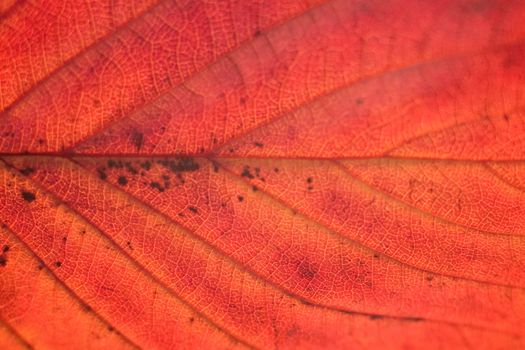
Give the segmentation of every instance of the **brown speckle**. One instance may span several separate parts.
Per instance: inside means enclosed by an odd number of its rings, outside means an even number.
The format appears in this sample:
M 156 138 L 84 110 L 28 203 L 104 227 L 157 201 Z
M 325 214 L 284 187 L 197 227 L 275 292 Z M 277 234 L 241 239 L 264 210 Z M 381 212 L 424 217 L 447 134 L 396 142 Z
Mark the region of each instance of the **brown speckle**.
M 2 249 L 2 252 L 7 253 L 10 249 L 11 248 L 7 245 L 4 245 Z
M 128 182 L 127 178 L 124 176 L 119 176 L 118 181 L 117 179 L 118 184 L 123 186 L 127 184 Z
M 143 169 L 148 170 L 150 170 L 151 166 L 151 162 L 150 161 L 146 161 L 140 164 L 140 165 Z
M 7 260 L 5 256 L 4 255 L 0 255 L 0 265 L 1 267 L 5 267 L 7 264 Z
M 62 266 L 62 262 L 58 261 L 56 261 L 55 264 L 55 266 L 59 268 L 60 267 Z
M 189 206 L 191 207 L 188 207 L 188 211 L 189 210 L 194 213 L 197 213 L 198 211 L 199 210 L 195 207 L 193 206 Z
M 151 187 L 156 189 L 160 192 L 164 192 L 165 189 L 164 189 L 159 182 L 154 181 L 150 183 L 150 185 Z
M 144 134 L 136 130 L 133 130 L 131 134 L 131 141 L 138 151 L 139 150 L 141 149 L 144 143 Z
M 23 175 L 25 175 L 26 176 L 32 174 L 35 170 L 34 168 L 30 167 L 26 167 L 24 168 L 20 171 Z
M 259 148 L 262 148 L 264 145 L 262 143 L 258 142 L 254 142 L 254 145 Z
M 198 163 L 194 159 L 190 157 L 184 157 L 186 158 L 174 159 L 165 159 L 158 161 L 158 165 L 159 164 L 168 169 L 174 173 L 185 172 L 192 172 L 197 171 L 200 167 Z
M 242 202 L 244 199 L 244 197 L 240 195 L 237 197 L 239 202 Z
M 101 168 L 97 168 L 97 172 L 99 176 L 99 177 L 101 180 L 105 180 L 107 177 L 107 173 L 106 175 L 105 168 L 103 167 L 99 167 Z
M 241 174 L 242 177 L 245 177 L 249 179 L 254 179 L 254 177 L 251 173 L 250 171 L 250 167 L 249 166 L 245 166 L 242 173 Z
M 21 194 L 23 199 L 28 202 L 33 202 L 36 198 L 35 194 L 31 192 L 26 191 L 22 191 Z

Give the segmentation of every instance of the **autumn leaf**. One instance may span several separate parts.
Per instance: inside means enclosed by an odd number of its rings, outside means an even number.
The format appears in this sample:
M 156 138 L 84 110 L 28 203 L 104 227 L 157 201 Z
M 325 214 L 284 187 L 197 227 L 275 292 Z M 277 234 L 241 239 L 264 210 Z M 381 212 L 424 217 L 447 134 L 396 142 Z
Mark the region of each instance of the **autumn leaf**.
M 525 2 L 518 0 L 212 0 L 62 0 L 8 0 L 0 3 L 0 349 L 444 349 L 525 349 L 525 109 Z

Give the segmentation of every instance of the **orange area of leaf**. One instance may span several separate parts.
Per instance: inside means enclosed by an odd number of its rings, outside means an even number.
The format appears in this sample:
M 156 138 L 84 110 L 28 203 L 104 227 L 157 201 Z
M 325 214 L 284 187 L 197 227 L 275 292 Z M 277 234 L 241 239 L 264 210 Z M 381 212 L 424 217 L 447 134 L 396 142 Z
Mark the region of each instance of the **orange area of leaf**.
M 23 0 L 0 3 L 0 348 L 71 349 L 372 349 L 438 348 L 515 349 L 525 347 L 525 191 L 523 94 L 525 62 L 525 3 L 518 0 L 387 0 L 127 1 Z

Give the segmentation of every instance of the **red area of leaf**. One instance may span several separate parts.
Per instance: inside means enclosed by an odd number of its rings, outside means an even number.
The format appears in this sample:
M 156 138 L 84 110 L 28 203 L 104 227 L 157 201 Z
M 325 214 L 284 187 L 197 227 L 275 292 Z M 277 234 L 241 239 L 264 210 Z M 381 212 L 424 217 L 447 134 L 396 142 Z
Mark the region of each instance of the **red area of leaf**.
M 380 0 L 136 1 L 20 0 L 0 4 L 0 348 L 223 349 L 469 348 L 504 349 L 524 347 L 525 303 L 525 192 L 523 89 L 525 81 L 525 3 L 517 0 Z

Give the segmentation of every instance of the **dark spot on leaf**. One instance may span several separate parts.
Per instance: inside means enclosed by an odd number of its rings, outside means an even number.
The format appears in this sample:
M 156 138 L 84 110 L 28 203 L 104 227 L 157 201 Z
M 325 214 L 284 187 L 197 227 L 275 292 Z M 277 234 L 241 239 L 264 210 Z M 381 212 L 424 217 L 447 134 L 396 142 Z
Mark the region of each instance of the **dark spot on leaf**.
M 245 166 L 242 173 L 241 174 L 242 177 L 245 177 L 249 179 L 254 179 L 254 176 L 251 174 L 249 166 Z
M 2 252 L 7 253 L 10 249 L 11 248 L 7 245 L 4 245 L 2 249 Z
M 0 265 L 1 267 L 5 267 L 7 264 L 7 260 L 5 256 L 4 255 L 0 255 Z
M 379 254 L 376 253 L 372 256 L 377 259 L 379 258 Z
M 144 143 L 144 134 L 136 130 L 133 130 L 131 134 L 131 138 L 132 142 L 138 151 L 139 150 L 142 148 L 142 147 Z
M 412 322 L 418 322 L 423 321 L 423 318 L 417 317 L 403 317 L 402 319 L 403 321 Z
M 261 35 L 262 33 L 260 29 L 256 29 L 254 33 L 254 36 L 257 37 Z
M 503 117 L 504 120 L 508 122 L 510 120 L 510 116 L 508 114 L 504 114 Z
M 150 170 L 151 166 L 151 162 L 150 161 L 146 161 L 140 164 L 140 165 L 143 169 L 148 170 Z
M 254 142 L 254 145 L 259 148 L 262 148 L 264 145 L 262 143 L 258 142 Z
M 123 166 L 122 162 L 120 161 L 116 161 L 111 159 L 109 160 L 108 160 L 107 164 L 109 168 L 122 168 Z
M 427 281 L 431 282 L 432 281 L 434 277 L 432 275 L 428 275 L 426 278 Z
M 244 197 L 240 195 L 237 197 L 239 202 L 242 202 L 244 199 Z
M 27 168 L 23 168 L 20 172 L 24 175 L 26 176 L 32 174 L 35 170 L 36 169 L 29 167 L 25 167 Z
M 369 318 L 372 320 L 379 320 L 384 318 L 384 316 L 380 315 L 369 315 Z
M 114 327 L 110 326 L 107 327 L 107 328 L 109 332 L 113 332 L 114 331 Z
M 55 264 L 56 267 L 61 267 L 62 265 L 63 264 L 59 261 L 56 261 Z
M 41 138 L 39 138 L 37 142 L 38 142 L 39 145 L 43 145 L 44 144 L 44 140 Z
M 135 167 L 134 168 L 130 162 L 126 162 L 125 164 L 124 162 L 124 165 L 129 172 L 134 175 L 138 174 L 138 170 Z
M 103 180 L 107 179 L 107 175 L 105 171 L 105 168 L 103 167 L 99 167 L 101 168 L 97 168 L 97 172 L 99 176 L 99 178 Z
M 193 323 L 194 321 L 194 317 L 190 317 L 189 319 L 190 323 Z
M 313 182 L 313 178 L 312 177 L 308 177 L 306 180 L 307 183 L 312 183 Z
M 127 184 L 128 182 L 127 178 L 124 176 L 119 176 L 118 181 L 117 179 L 118 184 L 123 186 Z
M 29 202 L 33 202 L 36 198 L 35 194 L 31 192 L 26 191 L 22 191 L 22 197 L 25 201 Z
M 197 213 L 198 211 L 199 210 L 195 207 L 193 206 L 189 206 L 191 207 L 188 207 L 188 211 L 189 210 L 194 213 Z
M 151 187 L 156 189 L 160 192 L 164 192 L 165 189 L 164 189 L 159 182 L 154 181 L 150 183 L 150 185 Z
M 275 173 L 278 173 L 279 172 L 279 168 L 275 168 L 273 169 Z
M 254 185 L 253 187 L 252 185 L 252 188 L 253 192 L 257 192 L 258 191 L 258 187 Z
M 131 242 L 132 241 L 127 241 L 127 245 L 130 250 L 134 250 L 133 249 Z
M 173 159 L 165 159 L 158 161 L 159 164 L 166 168 L 175 173 L 184 172 L 192 172 L 197 171 L 200 167 L 198 163 L 192 158 L 186 157 L 187 158 Z
M 37 268 L 39 271 L 43 270 L 44 266 L 44 264 L 43 263 L 39 263 L 37 267 Z
M 306 261 L 305 261 L 300 263 L 298 269 L 299 275 L 303 278 L 310 280 L 314 278 L 317 272 L 314 266 L 308 262 Z

